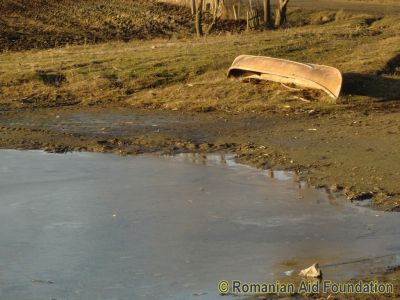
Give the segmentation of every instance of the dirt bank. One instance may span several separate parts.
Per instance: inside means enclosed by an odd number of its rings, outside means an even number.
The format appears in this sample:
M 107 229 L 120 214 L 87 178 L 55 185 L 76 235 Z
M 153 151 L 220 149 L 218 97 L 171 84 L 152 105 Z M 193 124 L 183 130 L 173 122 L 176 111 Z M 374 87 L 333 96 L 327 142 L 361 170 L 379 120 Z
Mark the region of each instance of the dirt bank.
M 158 37 L 169 37 L 173 35 L 186 35 L 192 28 L 192 17 L 188 9 L 151 0 L 141 0 L 129 1 L 125 0 L 107 1 L 100 0 L 92 1 L 73 1 L 69 0 L 55 1 L 39 1 L 3 0 L 0 4 L 0 51 L 11 51 L 38 48 L 52 48 L 66 45 L 99 43 L 114 40 L 128 41 L 134 39 L 148 39 Z
M 349 111 L 342 110 L 326 113 L 316 110 L 300 113 L 272 114 L 229 114 L 218 112 L 201 114 L 158 111 L 134 110 L 129 108 L 103 107 L 81 109 L 65 108 L 33 110 L 3 113 L 0 120 L 1 128 L 1 148 L 43 149 L 59 152 L 76 150 L 81 151 L 113 152 L 124 154 L 131 154 L 156 151 L 172 152 L 197 152 L 226 151 L 238 153 L 238 161 L 262 168 L 273 168 L 297 171 L 312 186 L 325 187 L 333 192 L 343 191 L 350 200 L 364 200 L 374 197 L 373 206 L 380 209 L 400 210 L 400 204 L 400 172 L 396 163 L 400 160 L 400 151 L 397 147 L 400 143 L 400 114 L 397 105 L 383 110 Z

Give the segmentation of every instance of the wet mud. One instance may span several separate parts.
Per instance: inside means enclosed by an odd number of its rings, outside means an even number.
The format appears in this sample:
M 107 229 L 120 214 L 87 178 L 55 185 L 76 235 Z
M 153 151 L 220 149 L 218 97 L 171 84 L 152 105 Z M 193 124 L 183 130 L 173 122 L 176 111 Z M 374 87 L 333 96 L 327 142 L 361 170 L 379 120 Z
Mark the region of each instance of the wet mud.
M 294 171 L 311 186 L 322 187 L 333 192 L 342 192 L 351 201 L 372 199 L 370 206 L 385 210 L 399 210 L 400 180 L 400 171 L 396 162 L 400 161 L 400 128 L 398 124 L 400 117 L 397 109 L 361 112 L 348 110 L 325 113 L 313 111 L 296 114 L 258 114 L 193 113 L 171 112 L 152 110 L 133 110 L 128 108 L 99 107 L 95 108 L 70 108 L 44 109 L 2 113 L 0 120 L 0 147 L 5 148 L 32 149 L 43 149 L 50 152 L 85 151 L 102 152 L 111 152 L 124 155 L 152 152 L 177 153 L 182 152 L 207 152 L 224 151 L 237 154 L 237 161 L 264 169 L 270 168 Z

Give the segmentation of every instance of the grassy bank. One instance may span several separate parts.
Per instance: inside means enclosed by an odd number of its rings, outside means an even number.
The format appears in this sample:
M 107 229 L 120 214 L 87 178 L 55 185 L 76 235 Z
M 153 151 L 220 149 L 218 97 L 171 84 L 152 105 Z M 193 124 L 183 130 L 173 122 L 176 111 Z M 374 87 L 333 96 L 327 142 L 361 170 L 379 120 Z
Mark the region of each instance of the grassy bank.
M 0 55 L 0 107 L 4 110 L 19 108 L 54 107 L 67 105 L 126 104 L 136 107 L 148 107 L 175 110 L 204 111 L 220 110 L 227 111 L 257 111 L 291 109 L 322 105 L 329 100 L 322 94 L 304 90 L 297 95 L 275 84 L 246 84 L 226 78 L 226 71 L 236 56 L 242 54 L 263 55 L 335 66 L 343 72 L 345 80 L 343 95 L 337 102 L 342 105 L 363 105 L 400 99 L 398 59 L 400 52 L 400 18 L 395 16 L 381 18 L 368 15 L 353 15 L 342 12 L 321 12 L 304 15 L 300 10 L 292 13 L 292 22 L 299 18 L 309 25 L 281 30 L 257 32 L 245 34 L 225 34 L 202 39 L 182 39 L 118 42 L 95 45 L 73 46 L 56 49 L 4 53 Z M 299 96 L 312 101 L 308 103 L 297 100 Z

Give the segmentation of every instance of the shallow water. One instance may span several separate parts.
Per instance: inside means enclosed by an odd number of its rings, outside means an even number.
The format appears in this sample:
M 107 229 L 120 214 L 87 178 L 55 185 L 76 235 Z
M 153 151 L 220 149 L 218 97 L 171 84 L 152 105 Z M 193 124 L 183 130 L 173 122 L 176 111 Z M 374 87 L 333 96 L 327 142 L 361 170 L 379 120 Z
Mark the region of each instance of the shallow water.
M 326 278 L 344 280 L 360 274 L 364 275 L 384 270 L 387 266 L 400 264 L 399 218 L 397 214 L 380 212 L 349 204 L 320 190 L 305 188 L 291 173 L 262 171 L 236 164 L 228 157 L 217 155 L 206 156 L 198 155 L 121 157 L 103 154 L 75 153 L 63 155 L 34 151 L 24 152 L 5 150 L 0 152 L 0 299 L 219 299 L 216 288 L 219 280 L 267 281 L 285 277 L 284 271 L 297 271 L 318 260 Z

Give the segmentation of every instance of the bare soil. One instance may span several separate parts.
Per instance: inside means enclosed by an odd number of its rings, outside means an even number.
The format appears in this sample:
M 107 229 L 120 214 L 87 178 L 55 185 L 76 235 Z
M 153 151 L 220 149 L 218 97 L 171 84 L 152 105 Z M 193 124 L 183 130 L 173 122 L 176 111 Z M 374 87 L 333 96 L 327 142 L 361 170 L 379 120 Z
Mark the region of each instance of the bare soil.
M 0 2 L 0 51 L 10 51 L 40 48 L 53 48 L 67 45 L 100 43 L 115 40 L 128 41 L 134 39 L 146 39 L 158 37 L 169 37 L 175 34 L 185 35 L 191 31 L 192 17 L 188 9 L 151 0 L 141 0 L 129 1 L 125 0 L 107 1 L 88 1 L 84 0 L 74 1 L 70 0 L 56 1 L 47 1 L 34 0 L 30 1 L 12 0 L 5 0 Z
M 373 206 L 380 209 L 400 210 L 400 191 L 399 187 L 400 173 L 395 162 L 400 161 L 400 151 L 397 147 L 400 143 L 400 113 L 397 106 L 376 110 L 340 110 L 327 113 L 314 110 L 293 114 L 265 113 L 261 114 L 247 113 L 228 114 L 219 112 L 201 114 L 197 113 L 138 110 L 127 107 L 106 106 L 94 108 L 65 108 L 32 110 L 3 113 L 0 120 L 1 128 L 1 148 L 41 149 L 59 152 L 78 150 L 85 151 L 111 152 L 126 154 L 160 151 L 171 153 L 184 151 L 189 152 L 227 151 L 237 153 L 239 161 L 261 168 L 272 168 L 296 171 L 314 187 L 324 187 L 333 192 L 341 191 L 351 200 L 363 200 L 374 198 Z

